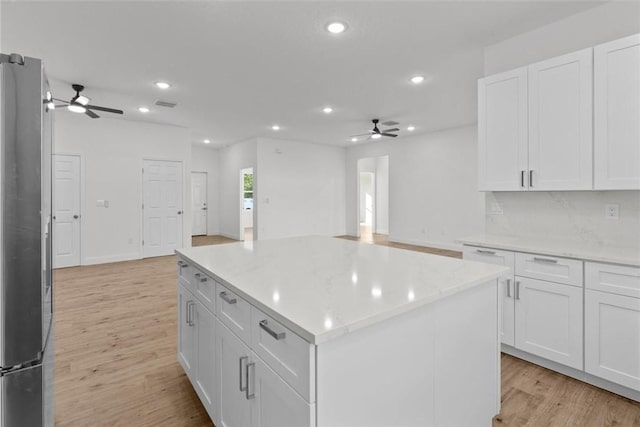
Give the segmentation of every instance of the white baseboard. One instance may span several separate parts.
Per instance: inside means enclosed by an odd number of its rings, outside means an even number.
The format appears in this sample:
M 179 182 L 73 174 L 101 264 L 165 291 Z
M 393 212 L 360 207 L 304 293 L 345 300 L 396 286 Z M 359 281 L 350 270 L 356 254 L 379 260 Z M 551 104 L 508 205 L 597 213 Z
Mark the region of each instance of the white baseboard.
M 375 234 L 382 234 L 387 235 L 389 234 L 389 230 L 387 229 L 383 229 L 381 230 L 379 229 L 375 231 Z
M 239 234 L 234 234 L 222 232 L 221 232 L 217 235 L 221 235 L 221 236 L 236 240 L 241 240 Z
M 399 238 L 390 234 L 388 239 L 392 242 L 408 244 L 419 246 L 428 247 L 439 249 L 449 250 L 456 251 L 462 251 L 462 244 L 454 244 L 438 242 L 426 241 L 414 239 L 409 239 Z
M 82 261 L 82 265 L 92 265 L 110 263 L 141 259 L 143 258 L 140 253 L 137 252 L 133 253 L 129 253 L 113 255 L 96 257 L 85 257 Z

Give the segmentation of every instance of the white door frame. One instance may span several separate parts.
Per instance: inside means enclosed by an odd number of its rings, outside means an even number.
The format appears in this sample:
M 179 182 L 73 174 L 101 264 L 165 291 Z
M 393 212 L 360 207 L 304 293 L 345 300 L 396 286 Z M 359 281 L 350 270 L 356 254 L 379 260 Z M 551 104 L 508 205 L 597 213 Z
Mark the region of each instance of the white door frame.
M 256 210 L 255 175 L 254 166 L 249 166 L 240 169 L 239 182 L 240 195 L 239 206 L 239 240 L 244 242 L 244 226 L 243 222 L 244 204 L 244 177 L 245 171 L 250 169 L 253 177 L 253 205 L 252 209 L 253 221 L 253 238 L 255 241 L 256 235 L 256 226 L 255 228 Z
M 377 176 L 375 172 L 365 171 L 358 171 L 357 176 L 357 206 L 356 210 L 357 216 L 357 237 L 360 237 L 360 210 L 361 184 L 360 180 L 361 174 L 367 174 L 371 175 L 372 179 L 372 221 L 371 228 L 372 234 L 377 232 L 376 223 L 377 209 L 376 205 L 377 201 L 376 198 L 376 194 L 377 190 L 376 183 Z
M 209 205 L 209 200 L 208 193 L 209 191 L 208 172 L 204 171 L 194 171 L 192 170 L 189 175 L 191 179 L 194 174 L 205 174 L 205 189 L 206 207 L 205 231 L 204 236 L 208 235 Z M 190 233 L 193 233 L 193 219 L 195 212 L 192 210 L 191 214 L 192 218 L 192 225 Z M 192 196 L 192 192 L 193 180 L 190 179 L 190 187 L 191 191 L 189 194 Z M 193 201 L 191 196 L 190 198 L 191 203 L 191 207 L 193 210 Z M 193 234 L 190 235 L 193 236 Z
M 144 259 L 144 247 L 143 243 L 144 237 L 144 209 L 142 208 L 144 201 L 144 175 L 143 170 L 145 161 L 166 161 L 180 163 L 182 171 L 182 177 L 181 202 L 183 207 L 182 220 L 182 247 L 185 247 L 184 229 L 185 231 L 184 217 L 186 216 L 184 199 L 185 188 L 188 183 L 190 187 L 190 175 L 188 181 L 185 178 L 185 172 L 184 161 L 170 158 L 152 157 L 141 157 L 139 170 L 141 171 L 139 184 L 140 192 L 139 205 L 140 209 L 139 220 L 140 229 L 139 248 L 139 259 Z M 189 205 L 189 215 L 191 215 L 191 208 Z
M 79 265 L 85 265 L 85 255 L 83 249 L 86 245 L 86 237 L 84 232 L 83 234 L 83 219 L 85 216 L 85 194 L 86 188 L 85 183 L 86 181 L 85 176 L 85 163 L 82 154 L 74 152 L 53 152 L 53 156 L 61 155 L 62 156 L 75 156 L 79 158 L 80 168 L 80 174 L 79 178 L 80 182 L 80 219 L 79 224 L 80 242 L 80 246 L 78 249 L 80 252 Z M 55 156 L 52 160 L 52 204 L 51 208 L 52 216 L 54 215 L 55 207 L 55 196 L 54 192 L 55 180 Z M 52 233 L 54 230 L 53 218 L 50 227 Z M 55 240 L 55 235 L 52 236 Z

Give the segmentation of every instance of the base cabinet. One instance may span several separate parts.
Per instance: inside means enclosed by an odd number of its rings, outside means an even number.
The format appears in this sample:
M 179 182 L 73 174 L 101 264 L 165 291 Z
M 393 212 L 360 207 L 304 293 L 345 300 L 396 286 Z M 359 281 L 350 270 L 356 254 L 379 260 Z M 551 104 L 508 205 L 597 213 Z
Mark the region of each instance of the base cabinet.
M 578 287 L 516 276 L 515 303 L 515 326 L 516 348 L 577 369 L 583 369 L 582 363 L 583 289 Z
M 193 305 L 195 305 L 195 299 L 192 295 L 183 285 L 178 285 L 178 360 L 188 377 L 193 381 L 195 374 L 195 369 L 196 363 L 195 359 L 196 347 L 196 331 L 192 324 L 191 319 L 193 311 Z

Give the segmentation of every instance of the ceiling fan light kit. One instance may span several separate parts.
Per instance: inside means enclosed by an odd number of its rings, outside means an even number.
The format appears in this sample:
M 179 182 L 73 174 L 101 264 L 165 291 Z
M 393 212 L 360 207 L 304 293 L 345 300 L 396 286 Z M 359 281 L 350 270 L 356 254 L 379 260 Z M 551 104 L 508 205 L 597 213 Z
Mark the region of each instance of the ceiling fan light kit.
M 51 109 L 58 107 L 62 107 L 66 106 L 68 110 L 77 113 L 83 113 L 93 119 L 101 117 L 94 111 L 99 111 L 117 114 L 124 114 L 122 110 L 98 106 L 89 104 L 90 98 L 80 94 L 86 88 L 82 85 L 76 84 L 72 84 L 72 88 L 77 94 L 68 101 L 56 98 L 52 98 L 50 99 L 65 103 L 57 106 L 51 102 L 47 105 Z
M 378 127 L 379 119 L 373 119 L 372 122 L 374 125 L 373 129 L 369 131 L 369 133 L 351 136 L 351 141 L 356 142 L 358 137 L 364 136 L 368 136 L 367 140 L 375 139 L 379 139 L 383 137 L 389 137 L 394 138 L 398 136 L 397 134 L 391 132 L 397 132 L 401 130 L 398 127 L 380 130 Z M 389 121 L 382 123 L 382 125 L 389 126 L 394 126 L 400 123 L 393 121 Z

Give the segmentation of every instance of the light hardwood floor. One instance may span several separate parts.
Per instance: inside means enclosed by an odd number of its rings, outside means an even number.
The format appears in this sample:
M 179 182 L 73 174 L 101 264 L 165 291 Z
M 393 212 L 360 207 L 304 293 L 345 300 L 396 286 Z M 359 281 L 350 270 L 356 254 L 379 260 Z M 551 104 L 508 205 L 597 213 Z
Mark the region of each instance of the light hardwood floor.
M 55 270 L 56 346 L 56 426 L 213 426 L 185 375 L 176 361 L 176 277 L 175 256 L 168 256 L 143 260 Z M 592 427 L 609 426 L 640 427 L 640 405 L 615 395 L 509 356 L 502 355 L 502 412 L 494 422 L 494 426 L 559 426 Z M 233 240 L 218 236 L 194 237 L 194 245 L 227 243 Z M 404 245 L 402 247 L 431 253 L 435 250 Z

